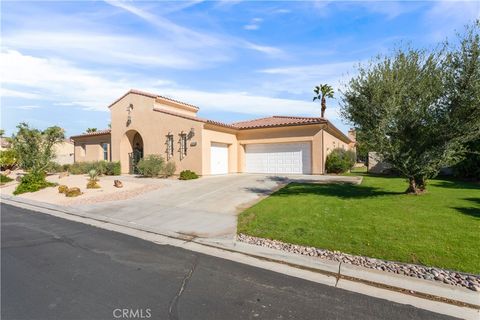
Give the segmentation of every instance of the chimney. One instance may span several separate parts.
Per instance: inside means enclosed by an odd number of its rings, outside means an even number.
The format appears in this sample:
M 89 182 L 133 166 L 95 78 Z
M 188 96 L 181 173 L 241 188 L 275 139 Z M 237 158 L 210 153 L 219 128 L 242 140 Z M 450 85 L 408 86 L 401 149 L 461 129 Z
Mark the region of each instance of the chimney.
M 354 128 L 350 128 L 349 132 L 348 130 L 348 135 L 349 139 L 353 141 L 354 142 L 356 142 L 356 132 Z

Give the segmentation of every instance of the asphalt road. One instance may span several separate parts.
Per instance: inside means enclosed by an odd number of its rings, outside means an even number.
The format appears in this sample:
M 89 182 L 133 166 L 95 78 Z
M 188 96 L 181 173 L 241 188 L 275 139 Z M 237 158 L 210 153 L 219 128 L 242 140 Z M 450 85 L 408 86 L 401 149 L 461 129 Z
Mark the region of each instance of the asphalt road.
M 3 204 L 1 204 L 1 319 L 8 319 L 226 319 L 444 319 L 448 317 L 412 307 L 366 296 L 253 267 L 165 245 L 159 245 L 125 235 Z

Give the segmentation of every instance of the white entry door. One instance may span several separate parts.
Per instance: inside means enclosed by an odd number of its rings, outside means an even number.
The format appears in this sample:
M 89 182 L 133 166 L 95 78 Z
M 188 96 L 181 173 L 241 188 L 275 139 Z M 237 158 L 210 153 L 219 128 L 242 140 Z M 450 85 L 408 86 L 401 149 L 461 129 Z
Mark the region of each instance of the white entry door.
M 211 167 L 211 171 L 210 169 L 211 174 L 228 174 L 228 144 L 212 143 L 211 146 L 211 153 L 210 157 Z
M 299 142 L 297 143 L 283 143 L 261 144 L 250 144 L 246 145 L 246 173 L 282 173 L 305 174 L 311 174 L 311 144 L 307 142 Z

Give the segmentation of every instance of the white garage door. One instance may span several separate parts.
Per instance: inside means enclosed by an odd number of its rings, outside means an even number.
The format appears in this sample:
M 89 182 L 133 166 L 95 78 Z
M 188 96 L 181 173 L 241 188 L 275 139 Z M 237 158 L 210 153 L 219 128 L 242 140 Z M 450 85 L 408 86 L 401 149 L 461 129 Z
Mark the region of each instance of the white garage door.
M 252 144 L 246 145 L 246 172 L 251 173 L 286 173 L 309 174 L 311 173 L 311 150 L 310 143 L 298 142 L 300 143 L 286 143 L 264 144 Z
M 228 173 L 228 144 L 212 143 L 211 146 L 211 159 L 210 157 L 211 165 L 211 174 L 224 174 Z

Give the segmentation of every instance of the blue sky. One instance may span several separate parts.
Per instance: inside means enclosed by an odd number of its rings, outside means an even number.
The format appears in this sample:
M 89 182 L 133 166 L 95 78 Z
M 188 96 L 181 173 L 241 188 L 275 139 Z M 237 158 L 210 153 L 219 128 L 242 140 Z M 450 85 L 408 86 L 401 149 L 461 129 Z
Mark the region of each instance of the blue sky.
M 321 113 L 318 103 L 312 102 L 312 89 L 318 83 L 329 83 L 336 89 L 336 99 L 329 100 L 326 116 L 344 132 L 349 126 L 338 115 L 339 89 L 355 72 L 355 65 L 367 61 L 375 55 L 388 53 L 396 44 L 407 43 L 420 47 L 433 47 L 480 16 L 480 2 L 437 1 L 423 2 L 348 2 L 320 1 L 298 2 L 221 1 L 148 2 L 144 1 L 1 2 L 1 126 L 10 136 L 19 122 L 25 121 L 35 127 L 44 128 L 56 124 L 66 129 L 67 136 L 80 133 L 89 127 L 106 128 L 110 120 L 107 105 L 131 88 L 157 93 L 200 106 L 199 116 L 225 122 L 229 122 L 271 115 L 294 115 L 317 116 Z

